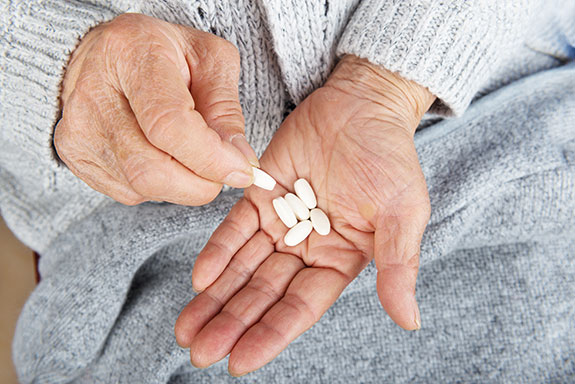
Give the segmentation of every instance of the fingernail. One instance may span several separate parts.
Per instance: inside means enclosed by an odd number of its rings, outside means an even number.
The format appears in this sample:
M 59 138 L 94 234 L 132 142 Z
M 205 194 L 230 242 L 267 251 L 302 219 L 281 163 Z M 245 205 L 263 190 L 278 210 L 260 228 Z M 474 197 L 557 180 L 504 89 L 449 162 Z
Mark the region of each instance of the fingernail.
M 192 286 L 192 290 L 196 293 L 198 294 L 204 291 L 202 290 L 204 289 L 199 290 Z
M 232 145 L 239 149 L 249 162 L 252 165 L 259 168 L 259 161 L 254 150 L 249 144 L 246 139 L 244 135 L 240 134 L 236 134 L 238 135 L 233 136 L 231 140 Z
M 416 326 L 415 330 L 420 330 L 421 328 L 421 321 L 419 308 L 416 309 L 415 317 L 414 321 Z
M 253 182 L 253 176 L 243 172 L 238 171 L 234 171 L 227 176 L 224 180 L 224 183 L 228 185 L 233 187 L 242 188 L 250 186 Z

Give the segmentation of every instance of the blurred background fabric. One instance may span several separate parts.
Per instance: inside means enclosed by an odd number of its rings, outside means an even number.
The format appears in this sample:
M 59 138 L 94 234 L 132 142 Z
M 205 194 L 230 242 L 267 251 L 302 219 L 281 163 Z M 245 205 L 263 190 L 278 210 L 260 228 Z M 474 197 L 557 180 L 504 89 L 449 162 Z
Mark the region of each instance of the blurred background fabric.
M 23 304 L 35 286 L 34 263 L 33 252 L 16 239 L 0 217 L 0 384 L 16 384 L 17 380 L 11 357 L 11 345 L 15 324 Z

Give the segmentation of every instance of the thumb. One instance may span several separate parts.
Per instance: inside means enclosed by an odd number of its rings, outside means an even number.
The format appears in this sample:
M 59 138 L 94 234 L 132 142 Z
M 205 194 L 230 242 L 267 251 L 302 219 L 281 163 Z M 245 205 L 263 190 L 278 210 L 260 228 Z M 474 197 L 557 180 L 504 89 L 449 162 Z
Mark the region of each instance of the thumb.
M 377 271 L 377 290 L 380 301 L 383 307 L 392 320 L 401 327 L 407 330 L 416 330 L 421 328 L 421 320 L 419 308 L 415 296 L 416 281 L 419 265 L 420 245 L 425 225 L 414 225 L 413 221 L 404 216 L 383 222 L 376 228 L 374 242 L 374 254 Z
M 205 45 L 204 56 L 197 60 L 197 53 L 191 69 L 191 92 L 196 104 L 196 110 L 202 115 L 209 127 L 216 131 L 224 141 L 228 141 L 238 148 L 253 166 L 259 167 L 258 159 L 255 152 L 248 143 L 245 137 L 245 123 L 239 99 L 238 85 L 240 72 L 240 57 L 237 48 L 227 40 L 208 34 L 209 38 L 204 36 L 201 43 Z

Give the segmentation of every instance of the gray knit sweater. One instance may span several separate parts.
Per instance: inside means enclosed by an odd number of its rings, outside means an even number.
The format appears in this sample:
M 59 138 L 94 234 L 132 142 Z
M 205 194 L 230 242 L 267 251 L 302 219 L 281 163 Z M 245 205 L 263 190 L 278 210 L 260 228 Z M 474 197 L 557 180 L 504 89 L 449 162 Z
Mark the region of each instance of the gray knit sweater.
M 18 237 L 42 254 L 42 280 L 23 311 L 14 342 L 15 362 L 22 382 L 224 382 L 225 361 L 201 372 L 190 367 L 185 352 L 176 347 L 172 332 L 175 317 L 191 296 L 190 272 L 196 253 L 239 195 L 227 191 L 209 206 L 194 208 L 155 203 L 125 208 L 89 188 L 58 161 L 52 146 L 53 127 L 58 118 L 60 85 L 68 58 L 82 36 L 92 27 L 123 12 L 138 12 L 208 31 L 228 39 L 238 47 L 242 61 L 240 92 L 248 139 L 260 156 L 287 112 L 324 82 L 340 55 L 354 53 L 428 87 L 438 98 L 415 141 L 430 190 L 433 213 L 422 247 L 422 267 L 418 291 L 425 330 L 417 334 L 400 333 L 382 314 L 375 296 L 374 265 L 370 265 L 315 327 L 297 340 L 271 364 L 243 379 L 247 382 L 295 382 L 470 381 L 540 380 L 567 381 L 575 375 L 573 347 L 566 340 L 574 340 L 575 275 L 572 245 L 575 203 L 574 138 L 575 105 L 573 64 L 557 70 L 575 57 L 575 2 L 523 0 L 304 1 L 80 0 L 0 0 L 0 211 Z M 436 116 L 463 116 L 437 123 Z
M 0 57 L 1 79 L 0 139 L 1 207 L 4 218 L 20 239 L 41 253 L 59 233 L 63 232 L 74 222 L 111 200 L 90 189 L 57 160 L 52 143 L 53 128 L 59 116 L 59 98 L 60 86 L 68 58 L 80 39 L 90 28 L 123 12 L 140 12 L 172 22 L 190 25 L 226 38 L 238 47 L 241 57 L 240 97 L 246 121 L 246 136 L 260 156 L 290 106 L 296 104 L 325 80 L 339 55 L 349 53 L 368 59 L 428 87 L 440 99 L 433 111 L 444 114 L 461 114 L 473 98 L 522 76 L 558 64 L 555 56 L 563 54 L 553 44 L 560 40 L 545 28 L 558 28 L 548 20 L 540 20 L 541 12 L 533 12 L 536 1 L 461 0 L 439 1 L 420 0 L 416 1 L 340 1 L 162 0 L 142 1 L 72 0 L 2 0 Z

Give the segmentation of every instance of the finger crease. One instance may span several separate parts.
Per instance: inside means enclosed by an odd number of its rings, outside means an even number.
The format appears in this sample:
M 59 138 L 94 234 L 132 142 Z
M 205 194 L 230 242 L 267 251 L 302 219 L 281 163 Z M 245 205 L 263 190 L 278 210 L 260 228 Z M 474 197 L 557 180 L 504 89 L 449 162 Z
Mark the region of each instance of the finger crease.
M 241 228 L 244 228 L 244 226 L 240 226 L 237 222 L 230 220 L 227 222 L 230 227 L 230 229 L 241 236 L 244 241 L 247 241 L 248 239 L 247 235 L 241 231 Z
M 281 293 L 274 289 L 272 285 L 266 280 L 262 278 L 254 277 L 248 286 L 248 287 L 257 291 L 261 293 L 270 298 L 272 302 L 278 301 L 282 295 Z
M 221 243 L 218 241 L 213 241 L 215 242 L 210 242 L 211 245 L 217 248 L 225 253 L 229 253 L 233 254 L 234 253 L 232 249 L 227 246 L 227 243 Z
M 226 309 L 223 309 L 220 314 L 222 315 L 226 315 L 242 325 L 243 328 L 246 329 L 250 327 L 250 325 L 246 323 L 230 311 Z
M 303 307 L 309 316 L 311 316 L 312 321 L 311 325 L 312 324 L 316 322 L 320 320 L 319 319 L 311 309 L 308 304 L 296 295 L 291 293 L 287 293 L 284 297 L 284 303 L 289 306 L 295 309 L 297 312 L 302 313 L 301 309 L 299 308 L 297 304 L 291 302 L 289 298 L 293 298 L 291 299 L 294 300 Z
M 250 277 L 251 275 L 251 271 L 243 262 L 236 258 L 233 258 L 230 262 L 228 266 L 229 269 L 244 280 Z M 236 264 L 240 264 L 237 267 Z
M 287 339 L 284 335 L 271 324 L 269 324 L 266 322 L 260 321 L 262 322 L 258 323 L 272 331 L 274 333 L 278 335 L 282 340 L 284 344 L 285 345 L 289 345 L 290 342 Z
M 206 290 L 207 291 L 201 292 L 206 295 L 213 301 L 217 304 L 219 308 L 221 308 L 223 307 L 225 303 L 214 295 L 210 293 L 210 292 Z

